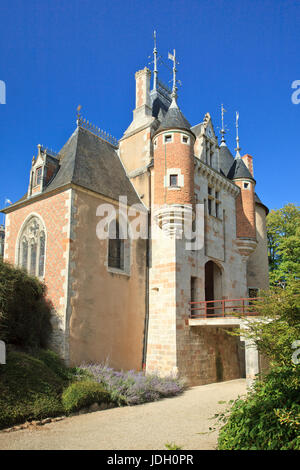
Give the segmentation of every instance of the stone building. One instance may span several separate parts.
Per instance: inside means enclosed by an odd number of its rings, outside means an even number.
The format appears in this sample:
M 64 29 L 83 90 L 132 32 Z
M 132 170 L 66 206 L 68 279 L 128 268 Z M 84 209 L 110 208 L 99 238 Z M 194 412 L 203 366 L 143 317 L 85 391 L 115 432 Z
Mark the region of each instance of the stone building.
M 172 92 L 158 80 L 158 72 L 155 64 L 153 84 L 151 88 L 151 73 L 147 68 L 136 72 L 136 103 L 132 121 L 121 139 L 117 141 L 78 115 L 76 129 L 57 155 L 39 145 L 30 170 L 28 191 L 23 198 L 3 210 L 6 215 L 6 233 L 4 258 L 26 269 L 46 282 L 49 297 L 53 303 L 53 346 L 69 364 L 107 361 L 116 369 L 144 369 L 150 373 L 156 371 L 163 375 L 176 373 L 187 378 L 190 384 L 201 384 L 253 375 L 259 368 L 257 353 L 249 350 L 240 339 L 227 333 L 241 321 L 230 314 L 233 310 L 247 314 L 248 298 L 268 287 L 268 270 L 266 228 L 267 209 L 256 194 L 252 157 L 248 154 L 241 156 L 238 138 L 235 158 L 226 144 L 224 125 L 220 145 L 209 113 L 193 127 L 183 115 L 177 103 L 175 64 Z M 138 237 L 133 234 L 134 220 L 144 221 L 146 230 Z M 192 237 L 186 236 L 185 227 L 193 229 Z M 106 219 L 106 238 L 101 232 Z M 117 219 L 107 217 L 114 209 Z

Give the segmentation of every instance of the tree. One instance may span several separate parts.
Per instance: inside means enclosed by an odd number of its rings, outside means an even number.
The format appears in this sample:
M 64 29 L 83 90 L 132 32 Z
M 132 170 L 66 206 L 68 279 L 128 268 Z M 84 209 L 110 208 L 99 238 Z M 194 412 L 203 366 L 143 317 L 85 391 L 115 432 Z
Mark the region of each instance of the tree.
M 271 210 L 267 217 L 267 230 L 269 258 L 270 280 L 271 285 L 285 285 L 293 279 L 300 279 L 300 207 L 290 203 L 277 210 Z

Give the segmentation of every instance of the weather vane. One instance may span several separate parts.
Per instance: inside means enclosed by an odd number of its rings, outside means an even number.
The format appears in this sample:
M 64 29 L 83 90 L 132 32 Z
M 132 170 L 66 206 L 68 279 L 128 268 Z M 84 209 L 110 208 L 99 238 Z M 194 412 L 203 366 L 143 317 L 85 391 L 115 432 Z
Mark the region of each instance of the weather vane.
M 173 62 L 173 83 L 172 94 L 172 98 L 177 98 L 177 89 L 176 82 L 177 84 L 176 75 L 177 70 L 175 65 L 180 63 L 176 61 L 176 52 L 174 48 L 173 53 L 174 54 L 168 53 L 168 59 L 172 60 Z
M 222 135 L 221 142 L 225 143 L 225 139 L 224 136 L 226 132 L 224 125 L 224 112 L 226 112 L 226 111 L 223 106 L 223 104 L 221 104 L 221 113 L 222 127 L 220 131 L 221 135 Z
M 78 124 L 78 120 L 79 122 L 81 115 L 80 117 L 80 112 L 82 108 L 83 107 L 79 104 L 77 107 L 77 115 L 76 113 L 77 122 Z

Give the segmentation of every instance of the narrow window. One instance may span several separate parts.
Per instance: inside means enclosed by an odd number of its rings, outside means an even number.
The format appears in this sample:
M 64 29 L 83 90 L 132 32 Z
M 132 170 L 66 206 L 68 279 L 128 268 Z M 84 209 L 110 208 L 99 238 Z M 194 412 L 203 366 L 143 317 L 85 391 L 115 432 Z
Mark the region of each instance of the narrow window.
M 116 222 L 115 238 L 112 232 L 113 227 L 114 228 L 112 224 L 115 224 L 115 221 L 112 221 L 110 225 L 109 251 L 108 254 L 108 266 L 114 268 L 120 269 L 124 269 L 124 241 L 120 237 L 120 231 L 119 224 L 120 223 Z
M 42 173 L 42 167 L 38 167 L 40 168 L 37 168 L 36 173 L 36 185 L 39 185 L 41 183 Z
M 28 263 L 28 242 L 25 238 L 22 243 L 21 252 L 22 250 L 21 261 L 21 267 L 25 269 L 27 269 Z
M 211 215 L 212 213 L 212 200 L 210 199 L 208 199 L 208 214 Z
M 178 175 L 174 174 L 171 174 L 170 177 L 170 186 L 173 187 L 177 187 L 178 185 Z
M 30 247 L 31 248 L 30 253 L 30 273 L 33 277 L 34 276 L 36 275 L 36 269 L 37 251 L 37 244 L 34 242 L 33 242 Z
M 171 142 L 172 140 L 172 135 L 165 135 L 164 138 L 164 142 L 167 143 Z
M 43 277 L 44 275 L 45 256 L 45 234 L 42 232 L 40 236 L 40 241 L 39 258 L 39 262 L 38 273 L 39 277 Z

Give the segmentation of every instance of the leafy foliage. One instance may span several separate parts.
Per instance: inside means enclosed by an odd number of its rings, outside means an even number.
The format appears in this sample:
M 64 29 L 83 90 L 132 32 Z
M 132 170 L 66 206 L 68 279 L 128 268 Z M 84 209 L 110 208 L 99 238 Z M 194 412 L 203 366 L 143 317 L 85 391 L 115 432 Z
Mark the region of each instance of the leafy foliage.
M 245 320 L 245 327 L 238 332 L 255 343 L 259 351 L 270 359 L 271 363 L 278 365 L 287 365 L 291 364 L 292 352 L 292 343 L 300 338 L 300 281 L 291 281 L 285 289 L 278 287 L 271 288 L 270 291 L 261 292 L 261 300 L 254 301 L 253 309 L 258 312 L 259 318 L 252 317 L 250 320 Z
M 0 339 L 7 343 L 15 345 L 27 350 L 46 347 L 51 331 L 51 305 L 45 296 L 46 290 L 45 285 L 41 283 L 38 279 L 30 276 L 24 271 L 0 260 Z
M 294 341 L 300 339 L 300 306 L 299 283 L 291 280 L 286 289 L 274 288 L 268 292 L 262 293 L 262 300 L 256 301 L 253 308 L 259 312 L 260 319 L 246 322 L 246 328 L 239 332 L 255 343 L 259 351 L 269 358 L 271 366 L 271 370 L 262 380 L 255 383 L 254 388 L 245 399 L 239 399 L 235 401 L 230 412 L 218 417 L 225 423 L 219 434 L 219 449 L 255 449 L 259 450 L 282 449 L 300 449 L 300 364 L 296 365 L 292 359 L 292 345 Z
M 268 246 L 269 256 L 270 278 L 271 284 L 275 285 L 280 283 L 284 285 L 290 281 L 300 277 L 300 207 L 290 203 L 280 209 L 270 211 L 267 217 L 267 226 Z
M 102 385 L 96 382 L 86 380 L 73 383 L 63 392 L 62 397 L 62 402 L 65 409 L 67 413 L 77 411 L 94 403 L 110 403 L 110 394 L 106 391 Z
M 250 392 L 246 399 L 239 399 L 235 401 L 230 411 L 230 415 L 220 417 L 225 423 L 219 434 L 218 445 L 219 450 L 283 450 L 287 449 L 300 450 L 300 366 L 281 366 L 273 369 L 265 378 L 264 382 L 256 382 L 254 390 Z
M 106 365 L 82 365 L 81 369 L 85 370 L 91 373 L 96 381 L 104 386 L 106 390 L 110 393 L 112 400 L 120 405 L 134 405 L 158 400 L 165 397 L 175 396 L 183 392 L 184 388 L 184 384 L 176 378 L 170 377 L 160 377 L 156 375 L 146 375 L 142 372 L 130 371 L 116 371 Z

